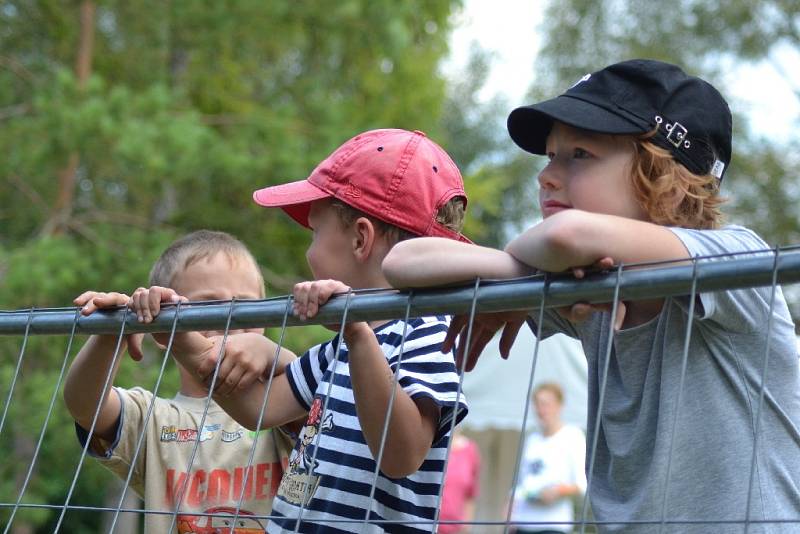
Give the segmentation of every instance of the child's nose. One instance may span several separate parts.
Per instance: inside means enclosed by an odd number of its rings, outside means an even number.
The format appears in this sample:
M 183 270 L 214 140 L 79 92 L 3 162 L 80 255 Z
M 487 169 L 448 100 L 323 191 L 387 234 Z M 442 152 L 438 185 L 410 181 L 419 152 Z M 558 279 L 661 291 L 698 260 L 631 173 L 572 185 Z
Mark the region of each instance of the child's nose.
M 539 186 L 545 189 L 559 189 L 561 186 L 561 179 L 557 170 L 553 162 L 550 162 L 538 175 Z

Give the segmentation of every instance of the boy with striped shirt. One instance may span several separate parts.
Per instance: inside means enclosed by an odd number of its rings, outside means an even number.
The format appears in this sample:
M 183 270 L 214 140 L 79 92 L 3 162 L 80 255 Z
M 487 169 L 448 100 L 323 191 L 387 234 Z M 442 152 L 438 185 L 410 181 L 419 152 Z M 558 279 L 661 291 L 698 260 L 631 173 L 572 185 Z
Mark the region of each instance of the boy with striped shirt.
M 265 385 L 259 382 L 236 394 L 216 399 L 227 412 L 245 426 L 269 428 L 308 414 L 277 494 L 267 532 L 429 532 L 436 514 L 452 420 L 461 421 L 467 411 L 452 353 L 441 352 L 450 317 L 438 316 L 389 321 L 354 322 L 344 325 L 343 334 L 310 349 L 273 380 L 263 421 L 258 421 Z M 307 180 L 256 190 L 254 200 L 262 206 L 281 208 L 296 221 L 313 230 L 313 240 L 306 253 L 315 280 L 294 286 L 294 313 L 302 319 L 311 318 L 332 295 L 360 288 L 389 287 L 381 271 L 382 260 L 396 242 L 416 236 L 436 236 L 469 242 L 460 234 L 466 199 L 460 172 L 447 154 L 421 132 L 389 129 L 365 132 L 348 141 L 317 166 Z M 176 341 L 177 356 L 188 367 L 209 369 L 216 348 L 206 347 L 207 360 L 181 356 L 204 351 L 185 336 Z M 390 405 L 391 409 L 385 441 L 382 434 Z M 376 480 L 374 473 L 380 457 L 380 469 Z M 209 341 L 190 337 L 200 343 Z

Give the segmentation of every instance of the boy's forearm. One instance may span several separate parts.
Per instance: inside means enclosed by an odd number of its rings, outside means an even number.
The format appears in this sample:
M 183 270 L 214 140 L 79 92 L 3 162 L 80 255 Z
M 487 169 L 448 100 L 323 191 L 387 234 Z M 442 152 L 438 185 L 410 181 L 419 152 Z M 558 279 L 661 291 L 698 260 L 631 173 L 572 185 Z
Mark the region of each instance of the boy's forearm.
M 101 336 L 95 335 L 90 337 L 76 356 L 68 371 L 65 381 L 63 396 L 67 409 L 78 424 L 87 429 L 91 427 L 99 402 L 102 404 L 95 426 L 95 433 L 101 437 L 106 438 L 115 425 L 120 413 L 120 401 L 116 394 L 109 393 L 126 347 L 125 339 L 121 342 L 116 360 L 114 356 L 117 340 L 116 336 Z M 109 369 L 111 369 L 111 376 L 109 379 Z M 108 386 L 104 387 L 107 380 Z
M 403 241 L 394 246 L 383 261 L 384 274 L 392 286 L 398 288 L 435 286 L 467 281 L 479 277 L 487 279 L 511 278 L 533 274 L 538 271 L 561 272 L 573 267 L 582 267 L 590 265 L 605 257 L 610 257 L 616 263 L 628 263 L 653 262 L 686 258 L 689 254 L 681 241 L 666 227 L 644 221 L 571 209 L 553 215 L 527 230 L 510 242 L 504 251 L 454 241 L 442 238 L 419 238 Z
M 273 378 L 270 387 L 269 395 L 262 419 L 259 421 L 267 385 L 266 383 L 256 382 L 246 389 L 226 396 L 214 395 L 214 400 L 235 420 L 249 430 L 266 429 L 286 424 L 299 418 L 307 412 L 295 398 L 285 374 L 281 373 Z
M 273 358 L 277 355 L 277 361 L 275 364 L 275 369 L 274 374 L 276 376 L 284 373 L 289 364 L 297 358 L 297 355 L 293 352 L 285 347 L 279 347 L 277 343 L 276 343 L 269 339 L 273 350 Z M 271 361 L 266 368 L 266 373 L 269 373 L 273 365 Z
M 399 478 L 410 475 L 419 469 L 432 444 L 439 409 L 432 406 L 419 407 L 395 381 L 394 376 L 372 331 L 366 323 L 355 323 L 347 326 L 345 337 L 349 352 L 350 372 L 358 419 L 370 450 L 376 460 L 380 449 L 384 425 L 391 396 L 394 392 L 392 411 L 381 462 L 381 471 L 390 478 Z
M 582 267 L 590 265 L 605 257 L 609 257 L 616 263 L 628 264 L 683 259 L 688 256 L 688 252 L 678 237 L 666 227 L 649 222 L 573 209 L 555 214 L 527 230 L 509 243 L 505 250 L 518 261 L 544 271 L 561 272 L 573 267 Z
M 216 345 L 209 339 L 198 332 L 191 331 L 189 332 L 176 332 L 172 343 L 171 354 L 187 371 L 196 374 L 205 367 L 209 358 L 217 356 Z
M 532 274 L 536 271 L 504 251 L 458 242 L 446 238 L 423 237 L 404 241 L 395 245 L 383 261 L 383 272 L 390 284 L 395 288 L 436 286 L 468 281 L 478 277 L 490 279 L 512 278 Z
M 591 227 L 591 218 L 595 215 L 577 210 L 568 210 L 552 216 L 525 231 L 514 239 L 505 247 L 505 251 L 518 261 L 542 271 L 559 272 L 575 267 L 590 265 L 604 255 L 613 256 L 614 239 L 603 237 L 602 230 L 595 233 L 598 229 Z

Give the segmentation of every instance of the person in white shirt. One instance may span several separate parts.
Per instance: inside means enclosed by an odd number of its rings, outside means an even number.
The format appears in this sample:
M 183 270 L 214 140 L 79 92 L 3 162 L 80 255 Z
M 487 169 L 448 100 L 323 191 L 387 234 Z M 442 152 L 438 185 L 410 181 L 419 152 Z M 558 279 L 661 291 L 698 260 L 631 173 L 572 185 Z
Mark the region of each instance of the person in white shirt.
M 584 434 L 579 428 L 562 423 L 563 391 L 557 383 L 542 383 L 534 391 L 533 400 L 540 425 L 540 432 L 535 432 L 528 437 L 525 444 L 512 511 L 512 523 L 517 525 L 517 534 L 565 533 L 572 530 L 574 518 L 574 497 L 582 495 L 586 491 L 585 458 L 586 445 Z

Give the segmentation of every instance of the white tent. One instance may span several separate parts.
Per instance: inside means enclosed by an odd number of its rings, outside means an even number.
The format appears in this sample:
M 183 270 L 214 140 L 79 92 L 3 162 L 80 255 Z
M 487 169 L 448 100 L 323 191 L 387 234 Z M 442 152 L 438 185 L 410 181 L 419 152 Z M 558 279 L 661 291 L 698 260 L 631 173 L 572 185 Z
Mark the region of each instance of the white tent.
M 476 509 L 476 518 L 483 520 L 505 520 L 505 509 L 515 468 L 531 374 L 533 371 L 533 389 L 541 382 L 556 382 L 563 388 L 565 399 L 563 415 L 564 421 L 586 429 L 587 364 L 579 342 L 560 334 L 542 341 L 539 346 L 536 368 L 532 369 L 536 339 L 528 327 L 522 327 L 507 361 L 499 356 L 499 334 L 488 344 L 473 371 L 465 374 L 463 388 L 469 404 L 470 412 L 462 424 L 464 434 L 476 441 L 481 451 L 481 492 Z M 528 410 L 526 430 L 530 431 L 538 425 L 533 407 Z

